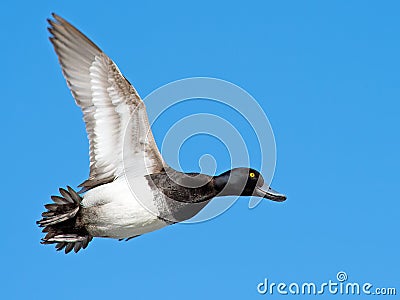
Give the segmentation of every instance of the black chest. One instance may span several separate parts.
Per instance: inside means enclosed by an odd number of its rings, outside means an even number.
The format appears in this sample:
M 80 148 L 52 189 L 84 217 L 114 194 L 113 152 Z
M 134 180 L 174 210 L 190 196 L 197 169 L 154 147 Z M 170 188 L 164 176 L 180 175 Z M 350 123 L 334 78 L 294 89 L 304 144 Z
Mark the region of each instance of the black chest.
M 197 203 L 209 200 L 216 196 L 216 193 L 214 189 L 213 182 L 211 177 L 203 174 L 193 173 L 184 173 L 173 171 L 175 172 L 164 172 L 155 174 L 151 174 L 149 179 L 151 182 L 150 184 L 163 194 L 169 198 L 176 201 L 186 203 Z
M 148 178 L 149 184 L 155 193 L 156 194 L 155 199 L 156 204 L 159 209 L 161 218 L 168 222 L 173 223 L 189 219 L 195 215 L 208 204 L 211 199 L 216 196 L 216 194 L 213 183 L 212 177 L 203 174 L 191 173 L 183 173 L 175 171 L 168 171 L 149 175 Z

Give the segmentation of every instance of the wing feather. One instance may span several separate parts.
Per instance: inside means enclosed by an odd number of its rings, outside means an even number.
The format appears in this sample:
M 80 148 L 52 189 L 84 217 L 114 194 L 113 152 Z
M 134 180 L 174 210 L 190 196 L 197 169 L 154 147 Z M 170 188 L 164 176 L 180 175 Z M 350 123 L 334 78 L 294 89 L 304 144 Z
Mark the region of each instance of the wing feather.
M 145 105 L 134 88 L 121 73 L 115 63 L 96 45 L 70 23 L 53 13 L 54 20 L 48 20 L 49 24 L 50 39 L 58 56 L 63 73 L 77 105 L 81 108 L 89 141 L 90 169 L 89 178 L 80 185 L 86 190 L 115 179 L 124 173 L 124 159 L 123 151 L 128 150 L 132 155 L 132 159 L 129 163 L 134 165 L 136 160 L 140 159 L 145 160 L 146 168 L 139 168 L 142 176 L 162 170 L 164 162 L 155 143 L 146 114 Z M 143 161 L 135 163 L 143 165 Z

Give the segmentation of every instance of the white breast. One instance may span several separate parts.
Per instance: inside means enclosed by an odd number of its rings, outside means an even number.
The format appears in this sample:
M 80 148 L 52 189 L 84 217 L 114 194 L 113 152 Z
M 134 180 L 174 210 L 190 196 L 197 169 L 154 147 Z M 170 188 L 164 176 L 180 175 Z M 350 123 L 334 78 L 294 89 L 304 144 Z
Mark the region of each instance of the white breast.
M 159 213 L 153 202 L 154 195 L 144 177 L 139 178 L 135 178 L 135 187 L 130 188 L 124 176 L 110 183 L 99 186 L 88 191 L 84 196 L 82 203 L 83 208 L 82 213 L 83 219 L 90 234 L 94 236 L 117 238 L 126 238 L 142 234 L 156 230 L 166 226 L 166 223 L 158 218 Z

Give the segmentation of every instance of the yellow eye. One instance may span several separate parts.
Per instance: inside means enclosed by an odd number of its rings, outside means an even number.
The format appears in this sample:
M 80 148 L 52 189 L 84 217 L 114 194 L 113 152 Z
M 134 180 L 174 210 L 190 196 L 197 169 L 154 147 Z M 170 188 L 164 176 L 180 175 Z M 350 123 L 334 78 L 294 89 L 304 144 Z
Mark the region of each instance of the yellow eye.
M 255 173 L 254 172 L 250 172 L 252 173 L 249 173 L 250 178 L 254 178 L 255 177 Z

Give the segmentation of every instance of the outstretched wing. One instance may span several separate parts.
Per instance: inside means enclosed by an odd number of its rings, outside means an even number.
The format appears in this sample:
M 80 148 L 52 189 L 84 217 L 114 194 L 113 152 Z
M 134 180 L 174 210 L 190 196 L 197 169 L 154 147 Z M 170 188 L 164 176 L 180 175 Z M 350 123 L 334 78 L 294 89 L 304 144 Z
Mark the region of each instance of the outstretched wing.
M 90 146 L 90 174 L 88 179 L 80 185 L 86 190 L 111 181 L 120 176 L 124 173 L 124 155 L 126 161 L 127 153 L 123 154 L 124 150 L 137 159 L 144 159 L 146 167 L 139 169 L 143 176 L 160 171 L 163 167 L 163 160 L 154 141 L 150 128 L 144 104 L 135 89 L 121 73 L 115 63 L 82 33 L 68 22 L 55 14 L 53 14 L 54 20 L 48 20 L 49 24 L 50 39 L 58 56 L 62 70 L 76 103 L 82 109 Z M 132 166 L 136 161 L 129 161 Z

